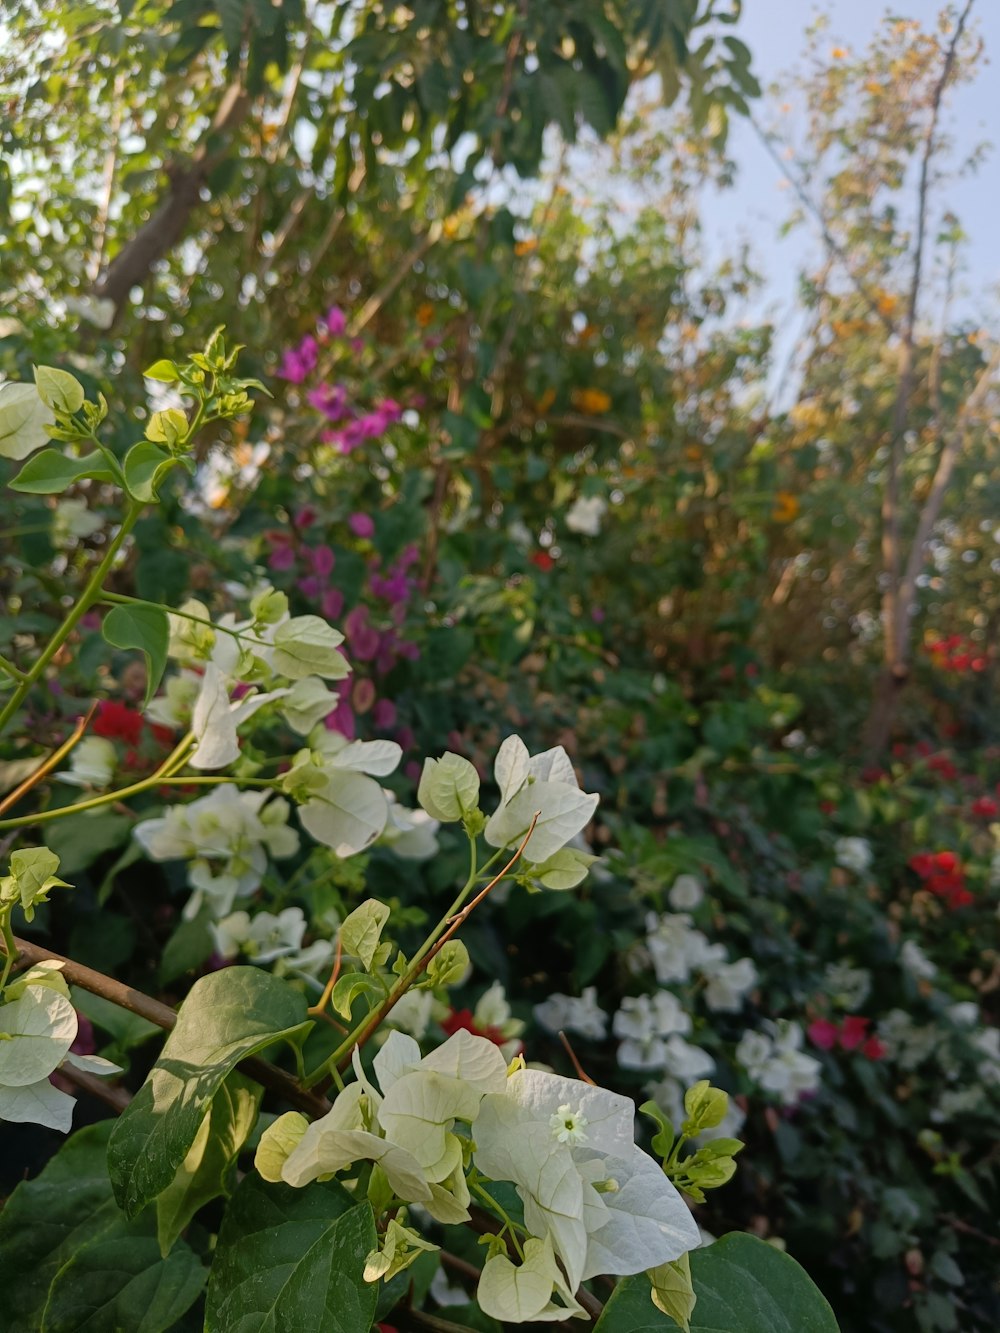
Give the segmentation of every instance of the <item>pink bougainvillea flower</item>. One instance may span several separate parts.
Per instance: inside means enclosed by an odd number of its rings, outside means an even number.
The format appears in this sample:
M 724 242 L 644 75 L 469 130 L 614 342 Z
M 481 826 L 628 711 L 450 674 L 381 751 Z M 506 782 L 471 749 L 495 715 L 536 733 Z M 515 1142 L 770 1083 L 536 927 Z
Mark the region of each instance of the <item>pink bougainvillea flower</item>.
M 317 515 L 316 511 L 313 507 L 306 505 L 297 510 L 293 518 L 293 522 L 296 528 L 303 530 L 313 525 L 317 519 Z
M 308 391 L 306 396 L 309 403 L 330 421 L 335 422 L 341 420 L 347 412 L 347 391 L 343 385 L 330 385 L 325 383 Z
M 839 1039 L 841 1047 L 848 1052 L 860 1046 L 867 1038 L 871 1020 L 860 1016 L 848 1016 L 844 1020 L 840 1030 Z
M 337 620 L 343 611 L 344 601 L 343 593 L 338 589 L 333 588 L 323 593 L 321 601 L 321 609 L 325 618 L 329 620 Z
M 270 547 L 270 553 L 268 557 L 268 564 L 271 569 L 284 571 L 293 568 L 296 559 L 291 540 L 288 534 L 280 530 L 273 530 L 265 533 L 265 539 Z
M 313 336 L 307 334 L 296 348 L 287 350 L 284 354 L 282 362 L 277 375 L 294 384 L 302 384 L 316 367 L 318 358 L 318 344 Z
M 376 728 L 382 730 L 391 728 L 395 725 L 397 718 L 397 708 L 393 701 L 383 697 L 377 701 L 373 710 L 373 723 Z
M 368 539 L 374 535 L 375 527 L 373 520 L 365 513 L 354 513 L 348 517 L 348 525 L 351 532 L 359 538 Z
M 887 1046 L 876 1037 L 872 1036 L 865 1041 L 861 1048 L 862 1054 L 868 1059 L 872 1061 L 878 1061 L 883 1059 L 887 1053 Z
M 827 1019 L 818 1019 L 808 1026 L 808 1035 L 813 1044 L 821 1049 L 829 1051 L 833 1049 L 837 1043 L 840 1033 L 838 1025 Z
M 352 656 L 360 661 L 371 661 L 378 653 L 380 642 L 380 636 L 377 630 L 370 624 L 368 608 L 364 605 L 353 608 L 344 620 L 344 632 L 347 638 Z
M 325 544 L 308 549 L 307 558 L 314 573 L 324 579 L 328 577 L 335 565 L 335 554 L 332 548 Z
M 324 725 L 327 730 L 337 731 L 349 741 L 355 739 L 356 733 L 356 724 L 353 711 L 347 698 L 342 696 L 336 708 L 324 719 Z
M 324 323 L 327 332 L 333 337 L 340 337 L 345 333 L 347 325 L 346 314 L 337 306 L 333 306 L 327 313 Z

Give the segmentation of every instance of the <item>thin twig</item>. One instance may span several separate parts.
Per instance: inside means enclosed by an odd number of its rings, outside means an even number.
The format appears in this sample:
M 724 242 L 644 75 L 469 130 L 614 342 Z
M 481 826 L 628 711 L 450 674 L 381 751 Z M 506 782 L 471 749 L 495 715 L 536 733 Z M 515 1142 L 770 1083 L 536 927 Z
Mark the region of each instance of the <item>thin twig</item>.
M 94 703 L 85 716 L 79 719 L 70 737 L 47 758 L 41 764 L 35 771 L 0 802 L 0 816 L 12 807 L 62 761 L 79 742 L 83 737 L 99 705 Z
M 118 1114 L 122 1113 L 132 1100 L 132 1095 L 122 1086 L 109 1083 L 105 1077 L 99 1076 L 66 1063 L 59 1067 L 57 1074 L 79 1090 L 103 1102 Z
M 339 930 L 336 939 L 336 950 L 333 968 L 320 998 L 315 1005 L 309 1007 L 308 1011 L 311 1015 L 326 1017 L 325 1012 L 340 973 L 342 960 L 342 942 Z
M 572 1063 L 579 1079 L 584 1082 L 593 1086 L 597 1086 L 594 1080 L 588 1076 L 583 1069 L 575 1053 L 569 1040 L 564 1031 L 560 1030 L 558 1036 Z
M 345 1053 L 338 1065 L 338 1070 L 344 1070 L 350 1063 L 354 1049 L 359 1049 L 366 1043 L 417 978 L 427 967 L 443 946 L 458 930 L 472 911 L 504 877 L 521 856 L 535 828 L 540 812 L 536 812 L 525 836 L 513 856 L 500 872 L 459 912 L 452 918 L 449 927 L 406 976 L 404 985 L 394 989 L 361 1030 L 352 1050 Z

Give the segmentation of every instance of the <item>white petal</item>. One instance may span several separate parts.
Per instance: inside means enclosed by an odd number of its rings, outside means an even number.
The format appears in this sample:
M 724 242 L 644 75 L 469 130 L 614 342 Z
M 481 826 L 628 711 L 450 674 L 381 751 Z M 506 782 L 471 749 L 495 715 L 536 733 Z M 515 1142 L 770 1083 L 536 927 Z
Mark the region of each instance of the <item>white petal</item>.
M 0 1041 L 0 1086 L 23 1087 L 45 1079 L 63 1060 L 77 1034 L 78 1022 L 76 1011 L 68 999 L 49 987 L 30 986 L 20 998 L 0 1007 L 0 1032 L 8 1035 L 9 1039 Z
M 603 1224 L 590 1235 L 583 1278 L 604 1274 L 632 1274 L 674 1260 L 700 1244 L 699 1229 L 683 1200 L 657 1163 L 639 1148 L 633 1146 L 632 1152 L 622 1158 L 608 1157 L 593 1160 L 593 1179 L 615 1179 L 620 1189 L 598 1196 L 608 1210 Z
M 523 784 L 528 776 L 529 752 L 523 741 L 516 734 L 506 738 L 499 748 L 495 759 L 494 770 L 495 779 L 500 790 L 502 803 L 508 802 Z
M 421 1062 L 421 1069 L 431 1070 L 463 1081 L 482 1093 L 503 1093 L 507 1085 L 506 1062 L 495 1043 L 464 1030 L 459 1030 Z
M 402 748 L 395 742 L 384 740 L 351 742 L 337 753 L 333 762 L 336 768 L 361 772 L 374 776 L 385 776 L 395 771 L 402 755 Z
M 46 1078 L 34 1083 L 17 1087 L 0 1087 L 0 1120 L 16 1123 L 36 1123 L 65 1133 L 70 1130 L 75 1099 L 56 1088 Z
M 485 839 L 493 847 L 517 847 L 527 832 L 536 813 L 538 818 L 524 851 L 524 859 L 537 863 L 548 861 L 589 823 L 598 804 L 599 796 L 583 793 L 577 788 L 558 782 L 537 782 L 526 787 L 493 814 L 485 829 Z
M 300 822 L 316 840 L 333 848 L 340 857 L 350 856 L 366 848 L 383 832 L 388 816 L 388 806 L 381 788 L 370 778 L 356 772 L 328 770 L 326 783 L 299 808 Z
M 198 743 L 189 761 L 192 768 L 207 770 L 223 768 L 235 762 L 240 753 L 234 716 L 231 710 L 229 696 L 225 681 L 217 666 L 210 662 L 206 666 L 201 689 L 193 711 L 192 729 Z

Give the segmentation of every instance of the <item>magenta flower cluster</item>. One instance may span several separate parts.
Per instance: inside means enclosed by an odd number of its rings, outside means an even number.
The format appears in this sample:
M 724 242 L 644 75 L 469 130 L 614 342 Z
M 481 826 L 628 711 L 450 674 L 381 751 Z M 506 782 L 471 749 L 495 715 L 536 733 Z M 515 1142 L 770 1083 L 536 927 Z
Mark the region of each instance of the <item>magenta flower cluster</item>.
M 375 550 L 368 554 L 367 601 L 360 602 L 349 610 L 341 622 L 351 667 L 364 666 L 365 673 L 355 670 L 342 687 L 337 707 L 325 718 L 326 727 L 354 740 L 359 716 L 369 714 L 376 731 L 391 731 L 404 750 L 413 746 L 413 734 L 408 728 L 396 728 L 398 710 L 391 698 L 380 694 L 379 684 L 401 660 L 414 661 L 420 657 L 420 647 L 403 633 L 410 602 L 418 587 L 414 568 L 419 557 L 418 547 L 410 545 L 386 567 Z M 310 546 L 301 536 L 318 521 L 316 512 L 309 506 L 295 513 L 292 531 L 274 530 L 267 534 L 270 550 L 268 561 L 271 570 L 294 573 L 296 589 L 329 620 L 340 620 L 344 610 L 344 595 L 335 583 L 336 553 L 326 542 Z M 354 512 L 347 521 L 352 535 L 366 543 L 375 535 L 375 522 L 369 515 Z
M 310 387 L 306 393 L 306 400 L 328 423 L 320 435 L 323 442 L 335 445 L 342 454 L 349 454 L 368 441 L 379 438 L 388 428 L 402 419 L 403 407 L 392 398 L 380 399 L 367 408 L 353 402 L 346 386 L 341 383 L 329 383 L 324 381 Z M 278 375 L 294 385 L 304 385 L 318 369 L 320 348 L 328 344 L 335 353 L 345 351 L 346 317 L 338 307 L 334 307 L 319 322 L 316 335 L 306 335 L 296 347 L 285 350 Z M 350 349 L 357 353 L 363 349 L 364 344 L 355 338 L 350 344 Z

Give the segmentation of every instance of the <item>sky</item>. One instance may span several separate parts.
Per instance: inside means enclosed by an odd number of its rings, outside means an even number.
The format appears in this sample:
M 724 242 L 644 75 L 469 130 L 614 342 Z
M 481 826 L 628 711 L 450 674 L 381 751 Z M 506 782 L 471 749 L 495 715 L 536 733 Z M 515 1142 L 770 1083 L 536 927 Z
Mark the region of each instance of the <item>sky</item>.
M 969 238 L 956 312 L 995 327 L 1000 321 L 1000 247 L 996 242 L 1000 204 L 1000 95 L 997 84 L 1000 49 L 1000 0 L 977 0 L 971 15 L 986 44 L 986 61 L 975 83 L 954 91 L 945 124 L 960 149 L 967 150 L 985 138 L 998 144 L 976 174 L 948 186 L 947 203 L 959 218 Z M 785 240 L 778 232 L 796 206 L 779 169 L 762 146 L 753 128 L 733 117 L 728 151 L 739 167 L 735 189 L 712 196 L 711 208 L 704 216 L 707 257 L 731 255 L 736 241 L 749 240 L 757 267 L 766 276 L 764 307 L 782 323 L 781 315 L 792 308 L 799 265 L 822 254 L 814 226 L 796 228 Z M 864 49 L 886 12 L 933 27 L 942 4 L 937 0 L 899 0 L 891 6 L 872 0 L 829 0 L 821 7 L 804 0 L 746 0 L 737 32 L 753 52 L 755 70 L 765 89 L 798 63 L 805 48 L 805 30 L 820 11 L 830 16 L 829 47 L 845 46 L 854 54 Z M 771 122 L 766 109 L 758 103 L 755 109 L 763 123 Z

